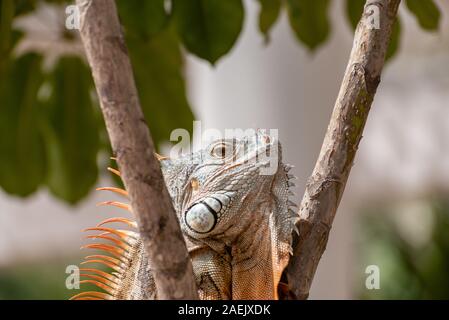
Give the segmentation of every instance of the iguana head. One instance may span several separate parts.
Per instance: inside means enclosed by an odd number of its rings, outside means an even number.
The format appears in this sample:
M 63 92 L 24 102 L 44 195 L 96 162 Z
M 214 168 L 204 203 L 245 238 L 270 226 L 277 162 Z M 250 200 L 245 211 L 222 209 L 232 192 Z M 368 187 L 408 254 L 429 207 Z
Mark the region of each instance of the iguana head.
M 247 210 L 254 207 L 257 203 L 264 200 L 260 195 L 264 190 L 268 192 L 280 167 L 281 155 L 279 141 L 266 135 L 257 134 L 243 139 L 220 139 L 213 142 L 206 147 L 187 159 L 175 162 L 172 166 L 181 166 L 186 169 L 185 163 L 190 163 L 190 173 L 183 176 L 184 180 L 179 175 L 184 170 L 164 170 L 167 182 L 175 179 L 184 184 L 182 187 L 178 183 L 176 191 L 179 201 L 178 212 L 183 231 L 192 237 L 198 239 L 226 235 L 228 231 L 232 231 L 231 225 L 242 222 L 242 210 Z
M 261 277 L 272 279 L 270 290 L 275 291 L 283 269 L 288 262 L 292 232 L 297 215 L 290 207 L 295 204 L 289 200 L 289 188 L 293 183 L 289 181 L 292 176 L 288 174 L 290 167 L 282 163 L 281 145 L 277 139 L 261 133 L 239 139 L 220 139 L 212 142 L 206 147 L 190 156 L 173 161 L 166 162 L 163 166 L 164 175 L 172 195 L 184 235 L 195 245 L 203 244 L 217 251 L 223 251 L 224 246 L 229 253 L 228 258 L 234 269 L 239 271 L 233 278 L 238 280 L 244 287 L 242 275 L 258 263 L 270 264 L 262 267 L 267 273 L 260 272 Z M 260 298 L 273 298 L 277 296 L 276 292 L 270 292 Z M 245 260 L 247 256 L 252 256 L 251 263 L 239 264 L 239 260 Z M 221 257 L 226 254 L 221 252 Z

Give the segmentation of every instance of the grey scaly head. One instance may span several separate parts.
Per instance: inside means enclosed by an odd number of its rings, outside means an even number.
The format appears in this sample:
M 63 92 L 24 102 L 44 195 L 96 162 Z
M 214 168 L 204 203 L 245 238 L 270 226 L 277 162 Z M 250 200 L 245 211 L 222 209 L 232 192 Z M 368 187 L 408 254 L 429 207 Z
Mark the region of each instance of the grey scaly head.
M 201 299 L 276 299 L 278 286 L 282 272 L 288 262 L 291 250 L 292 232 L 297 215 L 291 207 L 295 204 L 288 199 L 292 176 L 288 172 L 291 167 L 282 163 L 281 147 L 278 140 L 259 132 L 254 135 L 241 139 L 233 139 L 217 140 L 198 152 L 173 160 L 167 159 L 161 160 L 161 166 L 168 189 L 173 201 L 192 262 Z M 158 297 L 149 265 L 137 233 L 129 231 L 119 230 L 115 233 L 105 228 L 93 228 L 103 232 L 101 236 L 116 236 L 124 245 L 119 255 L 114 257 L 114 271 L 106 281 L 90 278 L 88 281 L 101 287 L 107 292 L 92 296 L 92 292 L 84 292 L 76 296 L 75 299 L 98 297 L 112 299 L 153 299 Z M 134 222 L 125 219 L 125 223 L 136 226 Z M 97 246 L 96 249 L 105 249 Z

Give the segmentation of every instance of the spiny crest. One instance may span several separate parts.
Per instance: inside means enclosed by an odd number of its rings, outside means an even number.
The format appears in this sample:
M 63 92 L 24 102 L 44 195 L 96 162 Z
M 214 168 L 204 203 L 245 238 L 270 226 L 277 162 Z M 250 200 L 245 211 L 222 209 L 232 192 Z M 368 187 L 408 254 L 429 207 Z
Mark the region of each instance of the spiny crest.
M 79 264 L 90 266 L 85 268 L 80 268 L 82 280 L 79 281 L 80 284 L 93 284 L 102 291 L 86 291 L 75 295 L 69 300 L 108 300 L 117 299 L 117 294 L 126 271 L 130 267 L 132 254 L 138 240 L 137 225 L 135 221 L 131 219 L 123 217 L 113 217 L 104 220 L 94 227 L 83 230 L 85 232 L 97 232 L 94 234 L 89 234 L 84 238 L 96 241 L 80 247 L 83 249 L 92 249 L 103 252 L 105 254 L 95 254 L 86 256 L 84 261 Z M 116 201 L 107 201 L 97 204 L 101 206 L 112 206 L 127 210 L 132 213 L 130 204 Z M 110 187 L 103 187 L 96 189 L 100 191 L 107 191 L 115 193 L 126 198 L 129 196 L 125 189 Z M 113 223 L 124 224 L 132 230 L 118 229 L 107 227 Z M 112 271 L 107 272 L 95 267 L 90 267 L 91 264 L 104 266 Z M 112 168 L 107 169 L 120 177 L 120 172 Z
M 277 206 L 270 219 L 275 224 L 270 227 L 272 232 L 271 241 L 272 241 L 273 269 L 274 282 L 277 287 L 274 296 L 277 300 L 279 290 L 283 291 L 289 286 L 281 281 L 282 274 L 284 269 L 287 265 L 290 257 L 293 253 L 292 247 L 293 231 L 298 232 L 296 228 L 296 224 L 299 218 L 297 204 L 290 198 L 295 195 L 291 189 L 295 186 L 294 182 L 297 178 L 289 172 L 294 166 L 283 163 L 278 175 L 274 183 L 274 188 L 272 189 L 273 195 L 276 200 Z
M 287 265 L 290 258 L 293 254 L 292 241 L 293 243 L 293 231 L 299 234 L 297 226 L 299 219 L 299 212 L 298 206 L 291 198 L 295 196 L 295 193 L 291 190 L 295 185 L 296 176 L 292 175 L 290 172 L 294 166 L 287 164 L 282 165 L 285 178 L 282 183 L 286 183 L 287 195 L 284 199 L 286 206 L 286 212 L 281 211 L 281 216 L 283 216 L 283 220 L 275 229 L 279 232 L 278 236 L 289 245 L 286 247 L 282 246 L 278 253 L 277 251 L 281 272 L 277 274 L 278 278 L 276 297 L 277 299 L 281 293 L 282 297 L 288 295 L 289 287 L 282 273 Z
M 299 215 L 298 211 L 299 209 L 298 204 L 293 201 L 292 198 L 296 196 L 294 192 L 290 190 L 292 189 L 291 188 L 296 186 L 295 182 L 298 178 L 294 175 L 289 173 L 292 168 L 294 168 L 294 166 L 289 164 L 287 164 L 283 166 L 287 176 L 289 190 L 288 195 L 288 203 L 290 218 L 291 218 L 291 222 L 293 225 L 293 229 L 299 236 L 299 231 L 297 227 L 297 224 L 299 220 Z M 292 251 L 291 254 L 293 254 Z
M 286 174 L 287 178 L 288 193 L 288 197 L 287 202 L 289 219 L 291 224 L 291 229 L 299 235 L 299 231 L 297 227 L 297 223 L 299 220 L 298 205 L 292 199 L 296 194 L 290 189 L 296 186 L 295 181 L 297 177 L 289 172 L 295 166 L 288 164 L 284 165 L 284 170 Z M 289 253 L 293 256 L 293 250 L 291 246 L 292 242 L 291 237 L 289 240 L 290 244 Z

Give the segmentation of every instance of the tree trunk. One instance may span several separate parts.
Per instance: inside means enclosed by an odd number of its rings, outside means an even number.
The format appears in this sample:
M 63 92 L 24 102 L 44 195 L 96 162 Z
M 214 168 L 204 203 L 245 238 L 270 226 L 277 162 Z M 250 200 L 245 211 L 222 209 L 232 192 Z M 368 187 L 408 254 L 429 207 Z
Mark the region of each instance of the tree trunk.
M 130 197 L 132 209 L 137 219 L 141 237 L 151 265 L 158 293 L 159 299 L 198 299 L 197 291 L 191 263 L 173 206 L 165 184 L 159 164 L 154 155 L 154 146 L 141 109 L 130 61 L 118 17 L 114 0 L 76 0 L 80 11 L 80 29 L 81 37 L 93 75 L 107 129 L 123 180 Z
M 348 64 L 319 156 L 312 174 L 307 183 L 306 190 L 299 209 L 300 219 L 298 223 L 299 235 L 295 237 L 293 247 L 294 254 L 286 270 L 286 274 L 290 289 L 288 298 L 299 299 L 307 299 L 314 275 L 321 257 L 325 249 L 334 217 L 345 188 L 346 184 L 376 90 L 380 81 L 380 77 L 391 36 L 392 27 L 395 21 L 400 0 L 368 0 L 365 5 L 365 10 L 356 30 L 353 46 Z M 375 29 L 377 16 L 379 29 Z

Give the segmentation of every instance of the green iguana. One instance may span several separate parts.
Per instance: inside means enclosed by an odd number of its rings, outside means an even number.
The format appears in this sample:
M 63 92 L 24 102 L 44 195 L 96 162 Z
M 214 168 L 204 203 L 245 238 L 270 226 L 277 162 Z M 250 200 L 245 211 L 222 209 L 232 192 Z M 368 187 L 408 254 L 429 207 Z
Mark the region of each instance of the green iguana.
M 298 215 L 292 208 L 296 206 L 289 198 L 293 176 L 288 173 L 291 166 L 281 163 L 281 147 L 277 140 L 259 132 L 253 136 L 240 139 L 217 140 L 202 150 L 174 160 L 160 157 L 160 163 L 167 186 L 175 208 L 192 262 L 200 299 L 278 299 L 277 289 L 283 270 L 288 262 L 291 251 L 292 234 Z M 94 284 L 106 292 L 87 291 L 76 295 L 71 299 L 79 300 L 110 299 L 157 299 L 157 293 L 150 266 L 137 232 L 136 222 L 127 218 L 111 218 L 86 231 L 100 232 L 86 237 L 104 242 L 94 243 L 82 247 L 106 251 L 109 255 L 98 254 L 87 256 L 83 264 L 101 264 L 113 269 L 110 273 L 92 268 L 80 268 L 82 277 L 87 278 L 79 282 Z M 271 163 L 267 159 L 267 154 L 276 155 L 274 173 L 267 175 L 261 172 Z M 105 227 L 111 223 L 124 223 L 134 231 Z M 112 201 L 103 203 L 132 211 L 129 204 Z M 99 188 L 127 197 L 127 191 L 117 188 Z M 115 174 L 120 175 L 119 171 L 109 168 Z

